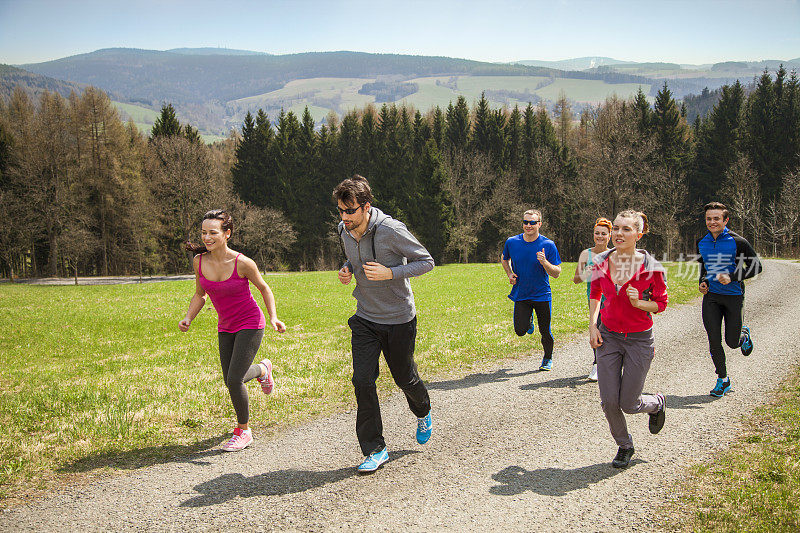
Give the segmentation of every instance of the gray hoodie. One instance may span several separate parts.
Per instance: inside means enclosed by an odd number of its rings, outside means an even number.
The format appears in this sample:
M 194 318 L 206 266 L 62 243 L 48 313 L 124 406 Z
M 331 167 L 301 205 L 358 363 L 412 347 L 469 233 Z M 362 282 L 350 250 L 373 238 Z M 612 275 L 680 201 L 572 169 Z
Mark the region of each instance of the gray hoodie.
M 342 239 L 347 259 L 346 265 L 354 276 L 357 283 L 352 295 L 357 301 L 356 315 L 373 322 L 384 324 L 400 324 L 408 322 L 416 316 L 414 300 L 409 281 L 409 277 L 421 275 L 433 269 L 434 261 L 423 245 L 411 234 L 403 223 L 394 219 L 375 207 L 370 207 L 368 228 L 358 242 L 344 227 L 344 223 L 340 221 L 338 229 Z M 366 278 L 363 268 L 363 264 L 370 261 L 375 261 L 390 268 L 394 278 L 390 280 L 371 281 Z

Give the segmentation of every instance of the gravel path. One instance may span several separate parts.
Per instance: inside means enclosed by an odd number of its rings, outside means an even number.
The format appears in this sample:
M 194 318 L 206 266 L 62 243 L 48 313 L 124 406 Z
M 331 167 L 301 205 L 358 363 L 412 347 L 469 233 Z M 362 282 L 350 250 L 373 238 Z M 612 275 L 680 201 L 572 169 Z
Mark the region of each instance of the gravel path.
M 658 527 L 653 508 L 667 500 L 669 490 L 690 463 L 706 460 L 735 439 L 742 417 L 753 411 L 798 362 L 800 315 L 800 264 L 770 260 L 763 275 L 747 287 L 746 320 L 753 332 L 755 351 L 748 359 L 730 349 L 728 366 L 735 392 L 716 400 L 707 395 L 715 380 L 697 303 L 672 307 L 656 318 L 656 357 L 644 390 L 651 392 L 664 391 L 668 397 L 667 425 L 657 437 L 647 433 L 647 415 L 628 416 L 637 451 L 630 469 L 616 470 L 609 465 L 616 451 L 600 408 L 596 384 L 584 380 L 592 355 L 584 338 L 557 347 L 553 372 L 536 372 L 540 355 L 508 362 L 486 372 L 430 383 L 434 420 L 433 438 L 423 447 L 414 441 L 415 420 L 399 393 L 382 403 L 390 461 L 374 475 L 358 476 L 353 467 L 361 460 L 354 433 L 354 413 L 345 413 L 298 427 L 272 440 L 258 440 L 246 451 L 229 455 L 213 449 L 134 472 L 68 488 L 0 515 L 0 530 L 72 531 L 185 530 L 216 531 L 240 526 L 246 530 L 314 531 L 331 530 L 510 530 L 651 531 Z

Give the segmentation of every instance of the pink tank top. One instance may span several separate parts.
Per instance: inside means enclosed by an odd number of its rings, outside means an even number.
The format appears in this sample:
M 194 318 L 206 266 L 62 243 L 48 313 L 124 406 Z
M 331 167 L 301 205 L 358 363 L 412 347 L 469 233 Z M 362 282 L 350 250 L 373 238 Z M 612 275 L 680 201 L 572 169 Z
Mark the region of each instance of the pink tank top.
M 202 271 L 202 254 L 199 259 L 199 278 L 201 286 L 209 296 L 218 314 L 218 332 L 234 333 L 244 329 L 264 329 L 266 324 L 264 314 L 250 292 L 249 281 L 246 277 L 240 277 L 237 272 L 239 253 L 235 259 L 233 274 L 227 279 L 223 281 L 211 281 L 204 277 Z

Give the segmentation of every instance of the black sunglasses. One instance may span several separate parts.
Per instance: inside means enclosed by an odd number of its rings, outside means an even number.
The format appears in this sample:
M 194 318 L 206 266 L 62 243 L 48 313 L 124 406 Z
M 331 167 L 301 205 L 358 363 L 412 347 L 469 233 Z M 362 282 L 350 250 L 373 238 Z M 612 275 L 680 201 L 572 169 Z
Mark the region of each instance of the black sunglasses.
M 358 210 L 359 209 L 365 205 L 366 204 L 359 204 L 357 207 L 353 208 L 347 208 L 343 209 L 337 206 L 338 211 L 340 215 L 345 213 L 349 215 L 355 214 Z
M 540 221 L 536 220 L 524 220 L 523 218 L 523 225 L 534 225 L 534 226 L 540 223 Z

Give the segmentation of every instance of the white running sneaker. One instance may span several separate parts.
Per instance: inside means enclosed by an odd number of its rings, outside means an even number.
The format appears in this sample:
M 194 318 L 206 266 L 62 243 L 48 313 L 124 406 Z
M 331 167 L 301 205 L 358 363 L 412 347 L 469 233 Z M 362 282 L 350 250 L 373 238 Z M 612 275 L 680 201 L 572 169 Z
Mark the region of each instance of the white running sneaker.
M 238 427 L 234 429 L 232 438 L 223 445 L 221 450 L 230 452 L 243 450 L 253 442 L 252 432 L 250 429 L 244 430 Z
M 598 380 L 597 373 L 597 364 L 593 364 L 593 365 L 590 372 L 588 376 L 588 380 L 596 382 Z
M 273 367 L 271 361 L 268 359 L 264 359 L 259 363 L 264 366 L 266 370 L 264 377 L 258 377 L 257 380 L 260 384 L 262 389 L 262 392 L 267 395 L 272 394 L 275 384 L 272 372 Z

